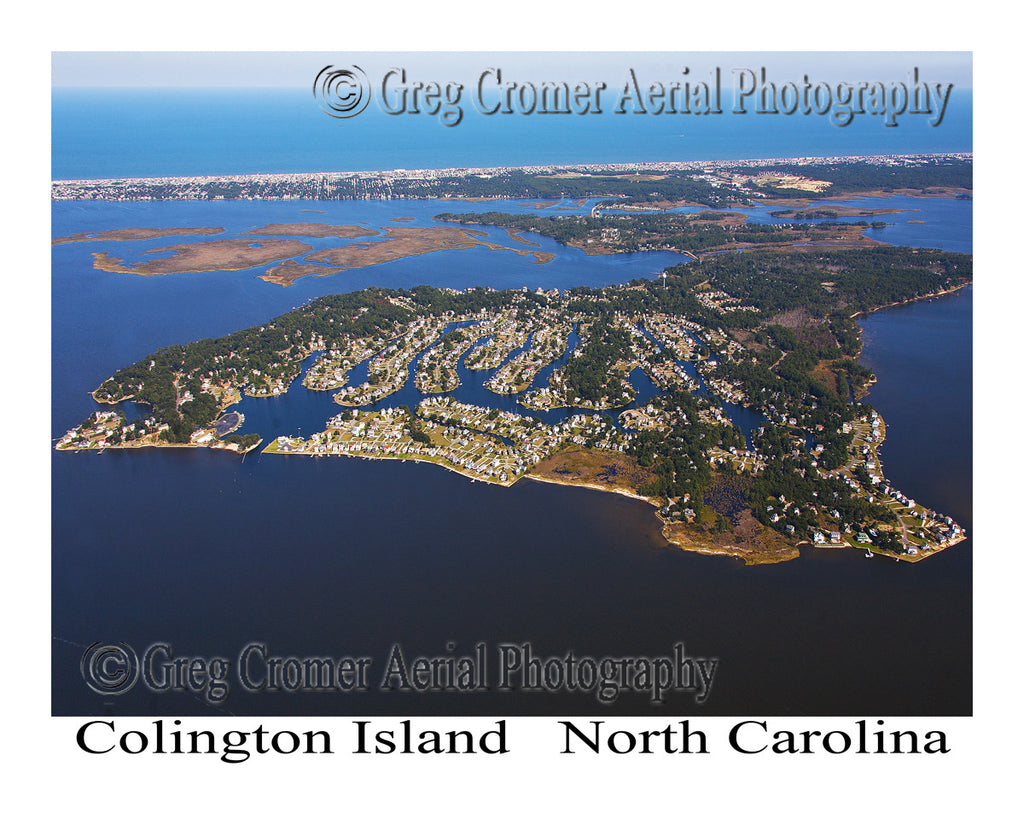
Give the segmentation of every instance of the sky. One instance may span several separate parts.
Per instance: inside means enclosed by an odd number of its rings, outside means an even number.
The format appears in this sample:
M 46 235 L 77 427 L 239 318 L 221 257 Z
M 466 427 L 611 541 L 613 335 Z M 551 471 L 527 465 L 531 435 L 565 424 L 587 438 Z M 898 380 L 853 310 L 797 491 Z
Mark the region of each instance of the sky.
M 291 52 L 193 51 L 55 51 L 52 55 L 52 87 L 310 87 L 317 72 L 326 65 L 358 65 L 373 76 L 397 65 L 432 81 L 467 81 L 488 67 L 501 67 L 507 75 L 530 81 L 593 80 L 617 81 L 628 67 L 652 79 L 669 80 L 681 77 L 684 68 L 690 68 L 690 76 L 704 76 L 713 67 L 720 67 L 727 80 L 732 69 L 766 69 L 781 81 L 799 81 L 806 73 L 813 82 L 902 81 L 915 66 L 928 81 L 950 83 L 961 89 L 972 86 L 972 56 L 970 52 L 809 52 L 714 52 L 706 51 L 646 52 L 487 51 L 417 52 L 305 51 Z

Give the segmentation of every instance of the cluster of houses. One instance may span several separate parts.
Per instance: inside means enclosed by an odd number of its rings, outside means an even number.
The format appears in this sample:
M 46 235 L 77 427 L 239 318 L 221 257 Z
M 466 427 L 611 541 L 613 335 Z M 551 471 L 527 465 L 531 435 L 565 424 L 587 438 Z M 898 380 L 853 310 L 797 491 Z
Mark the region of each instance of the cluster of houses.
M 566 391 L 560 381 L 556 381 L 553 375 L 551 386 L 533 389 L 524 394 L 518 403 L 530 410 L 542 410 L 569 406 L 573 408 L 584 409 L 592 411 L 600 411 L 621 407 L 632 401 L 635 394 L 631 386 L 627 385 L 623 392 L 613 395 L 604 395 L 597 401 L 575 397 L 570 401 Z
M 464 363 L 467 368 L 475 370 L 495 369 L 510 353 L 526 344 L 531 334 L 542 326 L 542 322 L 532 318 L 517 318 L 512 310 L 500 312 L 493 320 L 493 335 L 491 339 L 477 347 L 466 359 Z
M 817 546 L 838 546 L 845 547 L 851 544 L 843 540 L 843 533 L 838 530 L 815 530 L 812 535 L 813 543 Z M 866 546 L 871 544 L 872 540 L 868 532 L 862 531 L 855 532 L 849 531 L 844 533 L 852 536 L 852 540 L 858 544 Z M 794 527 L 786 527 L 790 530 Z
M 422 393 L 441 393 L 458 387 L 457 362 L 476 344 L 465 365 L 477 369 L 496 368 L 518 347 L 524 347 L 485 383 L 495 393 L 524 393 L 519 403 L 535 411 L 567 406 L 584 410 L 610 409 L 628 404 L 636 393 L 623 377 L 623 390 L 591 402 L 569 394 L 562 371 L 555 371 L 547 385 L 528 389 L 539 371 L 563 354 L 573 327 L 563 311 L 547 307 L 523 312 L 514 307 L 497 312 L 427 317 L 394 326 L 392 333 L 348 340 L 341 348 L 327 349 L 309 369 L 304 382 L 310 389 L 337 390 L 335 402 L 353 408 L 369 404 L 401 389 L 407 381 L 410 362 L 422 354 L 415 382 Z M 439 463 L 471 476 L 508 484 L 565 442 L 624 452 L 633 436 L 598 415 L 576 414 L 554 426 L 511 413 L 462 404 L 442 395 L 424 399 L 413 418 L 403 409 L 341 413 L 308 440 L 282 435 L 267 450 L 285 453 L 411 458 Z M 696 345 L 704 344 L 724 359 L 745 353 L 745 348 L 720 330 L 703 328 L 682 317 L 650 313 L 638 326 L 636 316 L 614 315 L 615 325 L 631 334 L 630 351 L 611 367 L 626 376 L 638 366 L 659 386 L 694 389 L 697 385 L 678 360 L 695 358 Z M 834 473 L 870 503 L 884 503 L 897 512 L 919 546 L 907 543 L 907 553 L 948 545 L 966 536 L 958 524 L 924 509 L 884 480 L 874 449 L 886 434 L 882 420 L 874 410 L 858 424 L 852 464 Z M 168 427 L 151 418 L 128 424 L 118 412 L 101 411 L 60 439 L 57 449 L 100 449 L 151 438 Z M 293 357 L 311 348 L 298 338 L 291 353 L 265 373 L 255 368 L 246 374 L 248 395 L 275 395 L 285 391 L 297 365 Z M 871 545 L 872 530 L 856 531 L 834 510 L 823 509 L 821 515 L 835 519 L 811 532 L 815 546 Z M 680 421 L 676 413 L 655 403 L 623 415 L 623 424 L 635 429 L 667 429 Z M 765 457 L 749 449 L 713 447 L 709 452 L 712 465 L 726 464 L 754 474 L 766 469 Z M 748 403 L 740 381 L 717 377 L 716 361 L 706 358 L 696 363 L 709 389 L 728 402 Z M 222 367 L 205 375 L 199 387 L 205 393 L 225 395 L 245 365 L 233 368 L 227 360 L 240 356 L 235 351 L 216 360 Z M 806 423 L 805 408 L 780 401 L 781 410 L 769 402 L 767 413 L 777 422 L 797 429 Z M 767 508 L 768 519 L 795 535 L 795 527 L 782 517 L 801 513 L 783 500 L 782 509 Z M 722 408 L 705 402 L 698 417 L 707 423 L 730 424 Z M 370 380 L 358 387 L 346 384 L 352 367 L 369 359 Z M 464 324 L 462 340 L 447 346 L 436 343 L 452 323 Z M 701 299 L 724 310 L 729 298 L 723 293 L 705 290 Z M 217 440 L 214 431 L 197 429 L 190 442 L 202 447 Z M 853 477 L 861 466 L 869 473 L 871 483 Z M 178 396 L 178 406 L 194 399 L 187 389 Z M 814 468 L 823 446 L 810 446 Z M 312 349 L 325 349 L 323 340 L 312 337 Z M 589 329 L 585 324 L 577 329 L 584 340 Z M 818 516 L 818 510 L 810 505 L 804 514 Z M 854 432 L 854 424 L 845 423 L 842 432 Z M 675 357 L 659 355 L 658 344 Z
M 412 360 L 439 339 L 448 320 L 442 317 L 422 319 L 410 322 L 405 333 L 389 342 L 385 348 L 371 358 L 369 366 L 370 380 L 358 386 L 345 386 L 334 397 L 335 403 L 354 407 L 372 403 L 400 390 L 408 380 L 408 367 Z
M 643 321 L 645 328 L 665 347 L 672 351 L 676 358 L 687 360 L 693 357 L 696 344 L 691 334 L 701 330 L 700 326 L 688 320 L 679 317 L 656 313 L 646 316 Z
M 347 383 L 348 372 L 351 368 L 382 351 L 387 345 L 387 339 L 369 338 L 356 338 L 347 341 L 344 347 L 325 351 L 307 371 L 303 384 L 308 388 L 316 390 L 329 390 L 342 387 Z
M 574 396 L 570 399 L 567 385 L 560 370 L 556 370 L 549 380 L 549 385 L 535 388 L 525 393 L 520 402 L 526 408 L 536 410 L 541 410 L 560 407 L 569 407 L 597 411 L 617 408 L 627 405 L 635 396 L 635 389 L 624 380 L 635 367 L 639 366 L 651 375 L 654 368 L 652 356 L 654 352 L 653 345 L 633 321 L 618 312 L 613 317 L 615 327 L 628 331 L 632 340 L 630 353 L 627 359 L 616 362 L 610 369 L 623 375 L 623 388 L 620 393 L 602 395 L 597 401 Z M 580 346 L 572 353 L 576 358 L 580 355 L 590 327 L 582 325 L 578 331 L 580 335 Z
M 161 432 L 170 429 L 166 423 L 158 423 L 151 417 L 128 423 L 117 411 L 101 410 L 92 414 L 87 420 L 77 427 L 66 432 L 56 443 L 55 448 L 59 450 L 75 450 L 116 448 L 130 442 L 134 445 L 147 440 L 153 441 Z
M 485 321 L 463 329 L 463 340 L 447 348 L 443 345 L 432 346 L 424 353 L 418 365 L 416 375 L 416 386 L 419 391 L 426 394 L 455 390 L 460 384 L 457 368 L 458 359 L 484 336 L 493 332 L 493 321 Z
M 712 447 L 709 451 L 709 460 L 712 466 L 731 464 L 734 469 L 739 472 L 748 472 L 753 475 L 765 470 L 768 461 L 763 454 L 747 449 L 740 449 L 731 445 L 726 451 L 718 447 Z M 777 516 L 773 523 L 778 520 Z
M 326 430 L 307 439 L 280 436 L 265 451 L 272 453 L 316 455 L 347 455 L 376 458 L 402 458 L 439 463 L 469 476 L 508 485 L 565 442 L 621 449 L 625 440 L 613 425 L 595 416 L 575 415 L 554 426 L 511 413 L 495 411 L 453 401 L 445 395 L 424 399 L 416 410 L 431 443 L 414 441 L 409 433 L 410 416 L 401 408 L 388 408 L 378 412 L 352 411 L 340 414 L 329 421 Z
M 744 404 L 748 403 L 748 398 L 742 387 L 742 383 L 738 380 L 728 380 L 721 378 L 715 378 L 705 374 L 704 379 L 706 386 L 724 400 L 728 401 L 735 404 Z
M 698 302 L 707 308 L 721 313 L 725 313 L 740 310 L 747 310 L 756 312 L 757 308 L 750 306 L 745 307 L 741 305 L 740 300 L 722 291 L 706 289 L 696 291 L 694 295 Z
M 252 369 L 250 376 L 250 382 L 244 386 L 246 394 L 251 397 L 270 397 L 286 393 L 292 377 L 281 374 L 265 373 L 259 369 Z M 191 395 L 187 399 L 182 398 L 179 404 L 185 400 L 192 400 Z
M 620 414 L 619 421 L 624 427 L 641 431 L 646 430 L 667 430 L 670 425 L 670 418 L 669 413 L 656 407 L 652 404 L 648 404 L 642 408 L 625 410 Z
M 564 353 L 573 326 L 563 321 L 555 323 L 541 327 L 533 332 L 529 348 L 522 350 L 485 382 L 485 386 L 494 393 L 509 394 L 521 392 L 527 388 L 538 372 Z

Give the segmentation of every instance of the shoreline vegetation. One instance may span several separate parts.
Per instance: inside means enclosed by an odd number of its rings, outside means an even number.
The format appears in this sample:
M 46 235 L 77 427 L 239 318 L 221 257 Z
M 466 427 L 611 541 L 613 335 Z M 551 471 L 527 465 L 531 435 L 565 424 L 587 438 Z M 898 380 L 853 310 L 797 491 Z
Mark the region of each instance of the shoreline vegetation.
M 846 249 L 883 244 L 863 234 L 866 228 L 885 226 L 878 217 L 899 209 L 828 205 L 833 199 L 876 196 L 971 196 L 971 154 L 940 154 L 875 157 L 818 158 L 473 169 L 456 169 L 149 179 L 54 181 L 51 187 L 52 200 L 148 201 L 174 199 L 350 199 L 437 198 L 454 202 L 538 198 L 542 201 L 520 204 L 534 215 L 440 213 L 434 218 L 463 224 L 502 225 L 511 243 L 537 247 L 521 233 L 530 230 L 592 255 L 662 249 L 676 251 L 697 260 L 712 254 L 755 248 L 805 252 L 821 248 Z M 545 265 L 556 254 L 493 243 L 480 231 L 452 226 L 371 228 L 304 222 L 269 224 L 231 238 L 164 246 L 143 251 L 158 257 L 128 263 L 105 252 L 93 253 L 94 267 L 102 271 L 147 276 L 251 269 L 273 264 L 258 278 L 285 287 L 306 276 L 324 276 L 436 251 L 481 247 L 511 251 Z M 223 227 L 131 228 L 53 238 L 52 245 L 94 241 L 130 241 L 182 235 L 212 235 L 225 232 Z M 746 208 L 756 204 L 781 208 L 772 215 L 794 220 L 786 225 L 747 225 L 745 214 L 722 212 L 724 208 Z M 544 211 L 565 209 L 562 200 L 580 208 L 591 198 L 598 198 L 588 217 L 551 215 Z M 349 240 L 349 244 L 315 251 L 300 238 Z M 686 215 L 666 212 L 682 205 L 709 209 Z M 647 220 L 634 231 L 628 220 Z
M 508 486 L 524 478 L 617 493 L 653 505 L 666 542 L 690 551 L 731 556 L 753 565 L 794 559 L 802 547 L 855 548 L 913 563 L 962 541 L 967 535 L 953 519 L 918 505 L 885 480 L 877 450 L 886 437 L 884 419 L 864 400 L 875 375 L 857 363 L 862 337 L 856 318 L 881 309 L 955 292 L 973 281 L 970 255 L 894 247 L 863 238 L 864 224 L 811 224 L 787 210 L 795 225 L 748 225 L 743 214 L 650 212 L 642 191 L 628 213 L 543 217 L 544 204 L 531 204 L 530 213 L 439 214 L 439 220 L 500 227 L 518 248 L 493 244 L 482 231 L 456 226 L 383 228 L 313 223 L 270 224 L 235 238 L 172 246 L 170 256 L 129 266 L 98 253 L 104 269 L 155 276 L 196 266 L 224 270 L 257 257 L 280 263 L 261 278 L 287 286 L 301 275 L 379 264 L 392 258 L 479 245 L 548 260 L 522 232 L 530 231 L 591 252 L 677 249 L 695 261 L 667 268 L 658 280 L 572 290 L 368 290 L 322 297 L 256 328 L 160 350 L 109 377 L 92 394 L 100 409 L 56 442 L 57 450 L 98 451 L 156 446 L 221 448 L 244 454 L 264 444 L 258 433 L 237 434 L 245 418 L 230 409 L 244 397 L 282 396 L 300 380 L 305 389 L 331 391 L 340 412 L 309 437 L 279 436 L 262 453 L 410 460 L 438 465 L 472 479 Z M 860 178 L 865 186 L 883 172 L 903 181 L 948 183 L 964 177 L 963 158 L 883 158 L 873 162 L 703 163 L 693 169 L 702 184 L 733 185 L 731 197 L 788 186 L 805 198 Z M 526 412 L 511 412 L 461 403 L 449 395 L 459 387 L 458 366 L 493 372 L 483 386 L 496 394 L 511 394 Z M 127 229 L 62 237 L 52 243 L 120 240 L 223 232 L 208 228 Z M 748 408 L 765 420 L 749 441 L 728 415 L 727 406 Z M 338 237 L 356 243 L 319 251 L 297 261 L 281 254 L 313 251 L 300 237 Z M 415 408 L 384 405 L 411 377 L 423 398 Z M 641 405 L 628 378 L 639 368 L 658 393 Z M 606 169 L 602 185 L 638 184 L 635 175 Z M 891 210 L 840 207 L 835 214 L 873 217 Z M 593 177 L 589 172 L 534 175 L 573 183 Z M 368 360 L 367 383 L 348 383 L 353 368 Z M 564 407 L 569 417 L 550 424 L 537 412 Z M 129 423 L 119 404 L 135 400 L 142 413 Z M 833 218 L 821 195 L 811 216 Z M 664 188 L 668 174 L 647 174 Z
M 508 246 L 489 241 L 483 231 L 448 226 L 387 228 L 383 232 L 352 225 L 329 225 L 317 223 L 271 224 L 247 231 L 238 238 L 180 244 L 144 250 L 142 254 L 171 254 L 161 258 L 131 263 L 102 252 L 93 253 L 93 268 L 107 272 L 148 276 L 243 270 L 272 264 L 258 279 L 287 287 L 306 275 L 327 276 L 347 270 L 372 266 L 403 258 L 440 251 L 483 247 L 489 250 L 506 250 L 532 259 L 535 264 L 545 264 L 555 257 L 555 253 Z M 223 233 L 225 228 L 129 229 L 92 234 L 84 233 L 52 239 L 53 246 L 75 242 L 102 241 L 130 241 L 176 235 L 206 235 Z M 313 252 L 313 247 L 297 238 L 279 238 L 284 237 L 358 239 L 371 236 L 374 241 L 358 242 Z M 509 230 L 509 238 L 519 244 L 538 246 Z
M 414 413 L 390 408 L 381 411 L 350 409 L 328 422 L 327 431 L 308 437 L 280 437 L 263 448 L 262 453 L 319 456 L 343 455 L 375 460 L 394 459 L 432 463 L 474 480 L 510 486 L 521 478 L 612 492 L 653 505 L 667 543 L 690 551 L 735 557 L 751 565 L 793 559 L 810 540 L 786 538 L 754 518 L 746 506 L 725 525 L 726 514 L 693 511 L 688 494 L 674 498 L 641 492 L 656 474 L 622 451 L 627 437 L 598 415 L 576 415 L 559 425 L 547 425 L 520 415 L 453 403 L 442 395 L 425 399 Z M 222 439 L 245 421 L 240 415 L 218 429 L 226 411 L 243 397 L 240 390 L 220 389 L 216 423 L 195 430 L 187 441 L 169 441 L 162 437 L 170 428 L 149 418 L 129 424 L 116 410 L 100 411 L 57 443 L 56 448 L 71 451 L 100 451 L 149 447 L 220 448 L 245 454 L 263 443 L 258 435 Z M 931 544 L 925 537 L 915 537 L 908 527 L 919 527 L 929 513 L 896 493 L 878 501 L 895 514 L 888 531 L 899 532 L 904 549 L 895 554 L 836 531 L 836 542 L 813 543 L 821 548 L 852 547 L 913 562 L 964 540 L 962 530 Z M 829 472 L 831 478 L 846 479 L 859 497 L 869 494 L 853 477 L 868 467 L 881 484 L 884 480 L 877 451 L 886 436 L 884 422 L 873 410 L 851 426 L 850 460 Z M 759 456 L 720 439 L 710 454 L 716 475 L 755 475 L 766 465 Z M 101 387 L 92 395 L 97 402 L 114 406 L 137 395 L 129 394 L 115 400 Z M 661 426 L 670 426 L 651 405 L 636 415 Z M 189 393 L 175 384 L 177 407 L 190 403 Z M 278 389 L 245 392 L 256 397 L 280 395 L 288 385 Z M 965 287 L 967 283 L 916 297 L 930 298 Z M 501 445 L 518 433 L 518 449 Z M 668 344 L 666 328 L 651 320 Z M 665 374 L 657 375 L 653 367 L 651 374 L 666 386 Z M 862 394 L 873 377 L 867 377 L 858 392 Z
M 967 281 L 948 288 L 937 290 L 933 292 L 918 295 L 883 305 L 859 311 L 851 314 L 850 318 L 854 319 L 884 310 L 907 305 L 915 302 L 927 300 L 953 294 L 964 288 L 974 283 L 971 281 Z
M 631 204 L 682 203 L 716 207 L 765 201 L 781 205 L 845 196 L 911 195 L 970 196 L 972 187 L 972 153 L 958 153 L 621 163 L 509 167 L 382 170 L 123 179 L 55 180 L 50 184 L 52 200 L 90 200 L 147 201 L 167 199 L 307 199 L 311 200 L 433 198 L 480 202 L 498 198 L 583 201 L 597 197 L 607 202 L 626 201 Z

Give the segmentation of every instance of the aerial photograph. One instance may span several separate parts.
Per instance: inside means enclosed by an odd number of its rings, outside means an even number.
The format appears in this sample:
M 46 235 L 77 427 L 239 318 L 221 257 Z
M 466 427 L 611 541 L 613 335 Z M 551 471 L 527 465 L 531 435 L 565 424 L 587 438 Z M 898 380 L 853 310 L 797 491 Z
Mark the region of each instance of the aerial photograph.
M 50 705 L 53 717 L 573 716 L 578 717 L 961 717 L 973 715 L 973 102 L 970 52 L 53 52 L 51 95 Z

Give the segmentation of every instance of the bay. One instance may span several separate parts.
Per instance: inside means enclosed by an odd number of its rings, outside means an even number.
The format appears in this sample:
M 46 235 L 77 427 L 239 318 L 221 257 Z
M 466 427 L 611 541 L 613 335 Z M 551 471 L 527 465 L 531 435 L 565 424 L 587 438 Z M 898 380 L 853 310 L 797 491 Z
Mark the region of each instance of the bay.
M 230 455 L 219 451 L 159 451 L 52 454 L 52 709 L 54 714 L 748 714 L 968 714 L 971 710 L 971 540 L 912 567 L 850 551 L 806 551 L 800 560 L 750 569 L 728 559 L 682 553 L 662 541 L 651 506 L 615 495 L 525 481 L 503 490 L 422 464 Z M 550 275 L 562 283 L 609 283 L 659 271 L 664 259 L 564 256 L 563 265 L 536 266 L 511 253 L 472 250 L 437 254 L 280 288 L 254 278 L 254 271 L 141 278 L 94 271 L 84 244 L 53 248 L 53 429 L 56 436 L 92 411 L 88 391 L 114 369 L 162 345 L 223 333 L 264 320 L 319 294 L 376 283 L 463 281 L 528 287 Z M 140 652 L 154 641 L 170 642 L 179 655 L 236 658 L 243 645 L 258 640 L 282 656 L 372 656 L 374 687 L 391 645 L 400 644 L 408 656 L 471 652 L 474 645 L 531 642 L 539 655 L 661 656 L 681 641 L 690 655 L 720 658 L 719 672 L 707 704 L 679 695 L 656 707 L 643 694 L 625 694 L 609 707 L 582 692 L 440 694 L 360 693 L 232 695 L 216 707 L 188 694 L 133 691 L 119 698 L 100 698 L 84 686 L 78 666 L 83 648 L 96 640 L 128 642 Z M 969 288 L 952 296 L 879 312 L 865 318 L 865 359 L 880 377 L 868 398 L 892 426 L 881 455 L 888 478 L 923 503 L 947 511 L 971 531 L 970 410 L 970 385 L 972 296 Z M 404 213 L 426 218 L 433 203 L 153 203 L 144 207 L 101 203 L 54 203 L 54 235 L 135 225 L 212 224 L 234 227 L 294 220 L 309 206 L 326 211 L 313 221 L 382 223 Z

